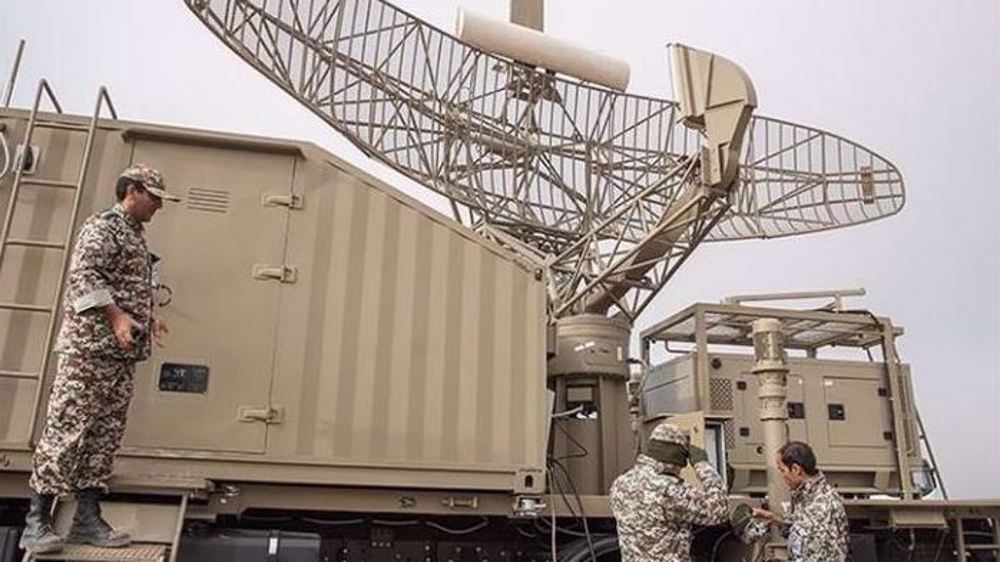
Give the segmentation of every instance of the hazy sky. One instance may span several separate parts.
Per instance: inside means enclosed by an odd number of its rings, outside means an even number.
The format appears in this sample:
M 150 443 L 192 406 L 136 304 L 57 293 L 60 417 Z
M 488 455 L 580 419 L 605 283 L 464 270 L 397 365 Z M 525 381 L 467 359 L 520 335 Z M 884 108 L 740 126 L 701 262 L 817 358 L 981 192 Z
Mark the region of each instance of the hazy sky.
M 899 351 L 912 368 L 917 400 L 953 497 L 1000 497 L 1000 194 L 1000 4 L 994 0 L 843 0 L 823 2 L 796 0 L 716 1 L 549 0 L 546 8 L 547 32 L 629 60 L 632 70 L 631 93 L 671 98 L 665 43 L 676 41 L 716 52 L 738 62 L 754 80 L 762 114 L 823 128 L 869 147 L 899 166 L 906 184 L 907 206 L 895 217 L 861 227 L 789 239 L 702 246 L 646 312 L 636 331 L 695 301 L 716 301 L 730 294 L 865 286 L 870 295 L 853 303 L 890 317 L 907 330 Z M 39 77 L 49 77 L 68 112 L 89 113 L 98 84 L 109 86 L 121 116 L 125 119 L 311 140 L 427 201 L 432 196 L 374 163 L 235 56 L 188 12 L 181 0 L 0 0 L 0 70 L 5 81 L 19 37 L 29 41 L 13 104 L 25 107 Z M 445 29 L 452 31 L 459 2 L 452 0 L 398 0 L 400 7 Z M 507 0 L 467 0 L 463 6 L 506 20 Z

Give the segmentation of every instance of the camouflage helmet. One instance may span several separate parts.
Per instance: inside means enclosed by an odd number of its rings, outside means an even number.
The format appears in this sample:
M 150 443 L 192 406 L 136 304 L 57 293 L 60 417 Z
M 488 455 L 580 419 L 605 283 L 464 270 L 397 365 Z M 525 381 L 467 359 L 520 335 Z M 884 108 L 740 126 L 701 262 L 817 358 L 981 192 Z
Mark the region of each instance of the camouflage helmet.
M 166 191 L 166 183 L 161 172 L 158 170 L 142 163 L 135 163 L 121 173 L 120 177 L 130 179 L 139 183 L 148 191 L 152 194 L 164 200 L 173 201 L 180 201 L 182 200 L 178 197 Z
M 677 426 L 667 421 L 664 421 L 654 428 L 649 438 L 652 441 L 660 441 L 666 443 L 671 443 L 684 446 L 688 446 L 689 440 L 688 435 Z
M 673 423 L 663 422 L 654 428 L 650 435 L 644 451 L 646 455 L 666 464 L 682 467 L 687 464 L 690 456 L 688 435 Z

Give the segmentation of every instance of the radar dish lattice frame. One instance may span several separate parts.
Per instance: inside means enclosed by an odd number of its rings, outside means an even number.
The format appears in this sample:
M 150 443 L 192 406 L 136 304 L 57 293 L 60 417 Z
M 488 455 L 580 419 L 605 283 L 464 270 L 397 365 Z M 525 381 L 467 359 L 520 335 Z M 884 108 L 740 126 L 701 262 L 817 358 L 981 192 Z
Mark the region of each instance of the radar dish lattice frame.
M 364 152 L 450 200 L 456 220 L 545 265 L 554 315 L 612 311 L 634 320 L 700 242 L 793 235 L 842 227 L 898 213 L 905 201 L 899 170 L 875 153 L 830 133 L 773 119 L 754 116 L 744 140 L 740 186 L 728 194 L 703 194 L 691 189 L 698 177 L 699 134 L 681 125 L 679 107 L 674 101 L 627 94 L 564 78 L 480 50 L 382 0 L 184 0 L 195 15 L 243 59 L 347 137 Z

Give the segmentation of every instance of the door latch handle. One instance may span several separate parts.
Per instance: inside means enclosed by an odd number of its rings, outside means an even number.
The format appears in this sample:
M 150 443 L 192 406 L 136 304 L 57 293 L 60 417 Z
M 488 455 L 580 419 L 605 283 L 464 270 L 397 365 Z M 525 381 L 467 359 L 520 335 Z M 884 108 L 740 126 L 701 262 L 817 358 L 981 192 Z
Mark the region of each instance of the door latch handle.
M 238 421 L 246 423 L 261 422 L 268 424 L 277 424 L 282 423 L 284 411 L 282 407 L 278 406 L 239 406 L 237 417 Z
M 262 280 L 276 280 L 285 283 L 294 283 L 297 278 L 297 268 L 292 266 L 277 266 L 262 264 L 254 264 L 252 274 L 255 279 Z
M 285 207 L 289 209 L 302 209 L 304 206 L 303 196 L 296 194 L 263 194 L 261 197 L 261 202 L 264 207 L 273 206 L 278 206 Z

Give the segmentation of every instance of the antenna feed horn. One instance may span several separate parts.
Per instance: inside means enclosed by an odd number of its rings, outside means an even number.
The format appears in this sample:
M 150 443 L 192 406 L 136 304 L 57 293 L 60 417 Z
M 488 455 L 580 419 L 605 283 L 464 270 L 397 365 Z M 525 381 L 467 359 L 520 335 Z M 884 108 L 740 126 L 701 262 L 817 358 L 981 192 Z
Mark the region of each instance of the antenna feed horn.
M 705 143 L 702 148 L 702 165 L 703 183 L 711 187 L 726 190 L 733 188 L 738 177 L 739 159 L 742 141 L 753 111 L 757 105 L 756 91 L 748 75 L 735 63 L 717 55 L 675 43 L 668 45 L 672 68 L 674 94 L 680 105 L 684 124 L 690 128 L 702 131 L 705 137 Z

